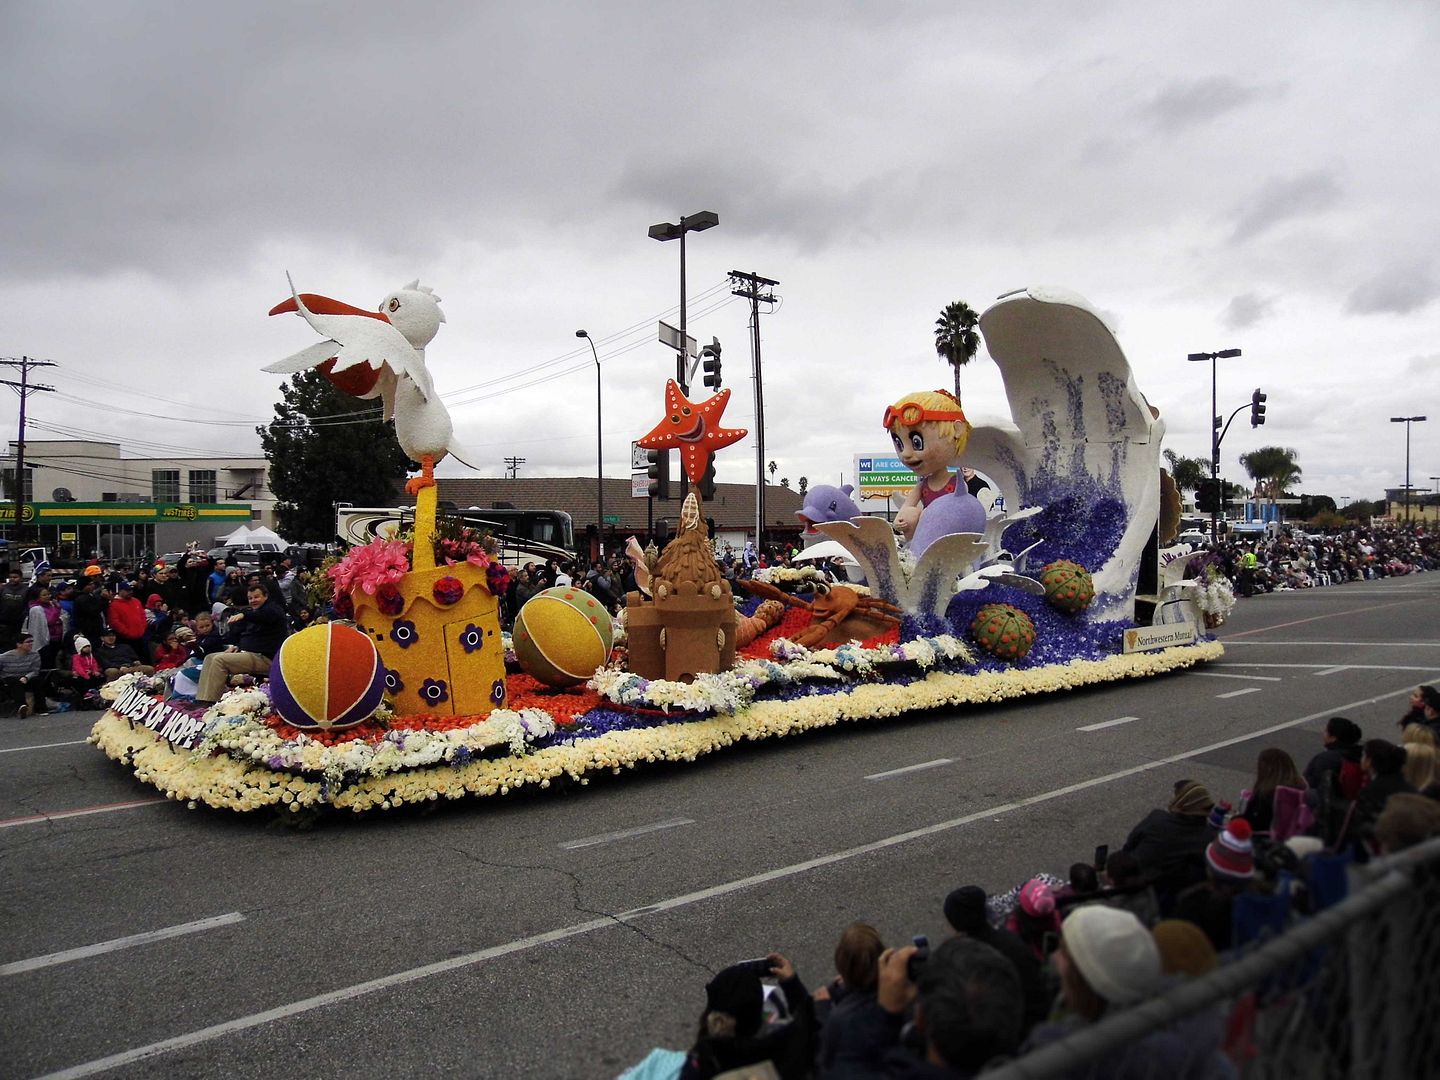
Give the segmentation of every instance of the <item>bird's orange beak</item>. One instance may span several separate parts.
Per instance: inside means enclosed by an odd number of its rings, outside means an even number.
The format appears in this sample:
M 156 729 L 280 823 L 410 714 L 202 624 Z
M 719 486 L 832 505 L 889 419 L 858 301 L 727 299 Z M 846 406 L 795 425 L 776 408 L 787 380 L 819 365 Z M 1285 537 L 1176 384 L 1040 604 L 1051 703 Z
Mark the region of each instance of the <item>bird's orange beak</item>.
M 389 322 L 388 317 L 382 312 L 357 308 L 344 302 L 316 294 L 304 293 L 299 295 L 309 310 L 316 314 L 365 316 Z M 293 296 L 276 305 L 267 313 L 271 316 L 286 313 L 298 313 L 298 306 Z

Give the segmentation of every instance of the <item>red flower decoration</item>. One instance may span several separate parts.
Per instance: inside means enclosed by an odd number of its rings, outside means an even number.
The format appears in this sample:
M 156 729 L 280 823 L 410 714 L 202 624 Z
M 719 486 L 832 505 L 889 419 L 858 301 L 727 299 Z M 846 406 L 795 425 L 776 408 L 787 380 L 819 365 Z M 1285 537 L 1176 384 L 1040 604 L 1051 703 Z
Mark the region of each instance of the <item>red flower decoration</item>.
M 375 594 L 378 608 L 385 615 L 394 616 L 400 614 L 404 609 L 404 599 L 397 586 L 392 583 L 386 583 L 379 586 Z
M 432 589 L 434 597 L 437 603 L 446 606 L 456 604 L 464 595 L 464 585 L 458 578 L 451 576 L 445 576 L 436 581 Z

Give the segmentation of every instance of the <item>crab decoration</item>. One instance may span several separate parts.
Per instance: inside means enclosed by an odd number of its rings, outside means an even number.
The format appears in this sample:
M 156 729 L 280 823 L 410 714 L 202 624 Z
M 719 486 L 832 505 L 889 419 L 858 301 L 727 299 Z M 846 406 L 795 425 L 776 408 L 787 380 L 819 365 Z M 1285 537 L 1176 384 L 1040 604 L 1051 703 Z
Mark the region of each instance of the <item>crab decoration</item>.
M 808 648 L 871 638 L 899 626 L 902 609 L 882 599 L 864 594 L 849 586 L 818 584 L 814 601 L 807 602 L 763 582 L 744 580 L 739 583 L 746 592 L 791 606 L 808 610 L 811 615 L 811 624 L 793 638 L 795 644 Z

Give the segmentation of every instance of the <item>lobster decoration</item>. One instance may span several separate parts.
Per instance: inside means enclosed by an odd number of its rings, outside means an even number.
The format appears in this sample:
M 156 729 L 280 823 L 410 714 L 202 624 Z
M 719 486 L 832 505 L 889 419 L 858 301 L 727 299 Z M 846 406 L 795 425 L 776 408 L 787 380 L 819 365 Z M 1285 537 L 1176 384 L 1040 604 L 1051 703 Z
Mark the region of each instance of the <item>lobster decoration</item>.
M 814 601 L 806 602 L 767 583 L 750 580 L 741 580 L 736 583 L 747 593 L 790 606 L 808 610 L 811 614 L 811 624 L 793 638 L 796 644 L 809 648 L 871 638 L 898 626 L 903 612 L 898 606 L 844 585 L 817 584 Z

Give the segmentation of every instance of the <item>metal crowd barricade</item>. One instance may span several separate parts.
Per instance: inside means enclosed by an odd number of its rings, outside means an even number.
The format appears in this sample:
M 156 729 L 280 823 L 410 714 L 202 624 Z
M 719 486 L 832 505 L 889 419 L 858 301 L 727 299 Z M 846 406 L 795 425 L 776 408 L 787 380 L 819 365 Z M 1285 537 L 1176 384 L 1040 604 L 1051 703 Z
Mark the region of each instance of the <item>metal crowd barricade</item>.
M 1105 1017 L 1093 1025 L 984 1073 L 986 1080 L 1049 1080 L 1061 1077 L 1106 1077 L 1128 1047 L 1149 1035 L 1205 1012 L 1225 1031 L 1224 1052 L 1237 1075 L 1248 1080 L 1305 1077 L 1310 1080 L 1407 1080 L 1440 1075 L 1440 840 L 1436 840 L 1350 870 L 1349 896 L 1325 910 L 1299 919 L 1278 936 L 1238 953 L 1211 974 L 1182 982 L 1160 997 Z M 1220 1075 L 1195 1058 L 1177 1072 L 1175 1058 L 1163 1054 L 1147 1066 L 1156 1080 Z M 1145 1076 L 1132 1062 L 1124 1075 Z

